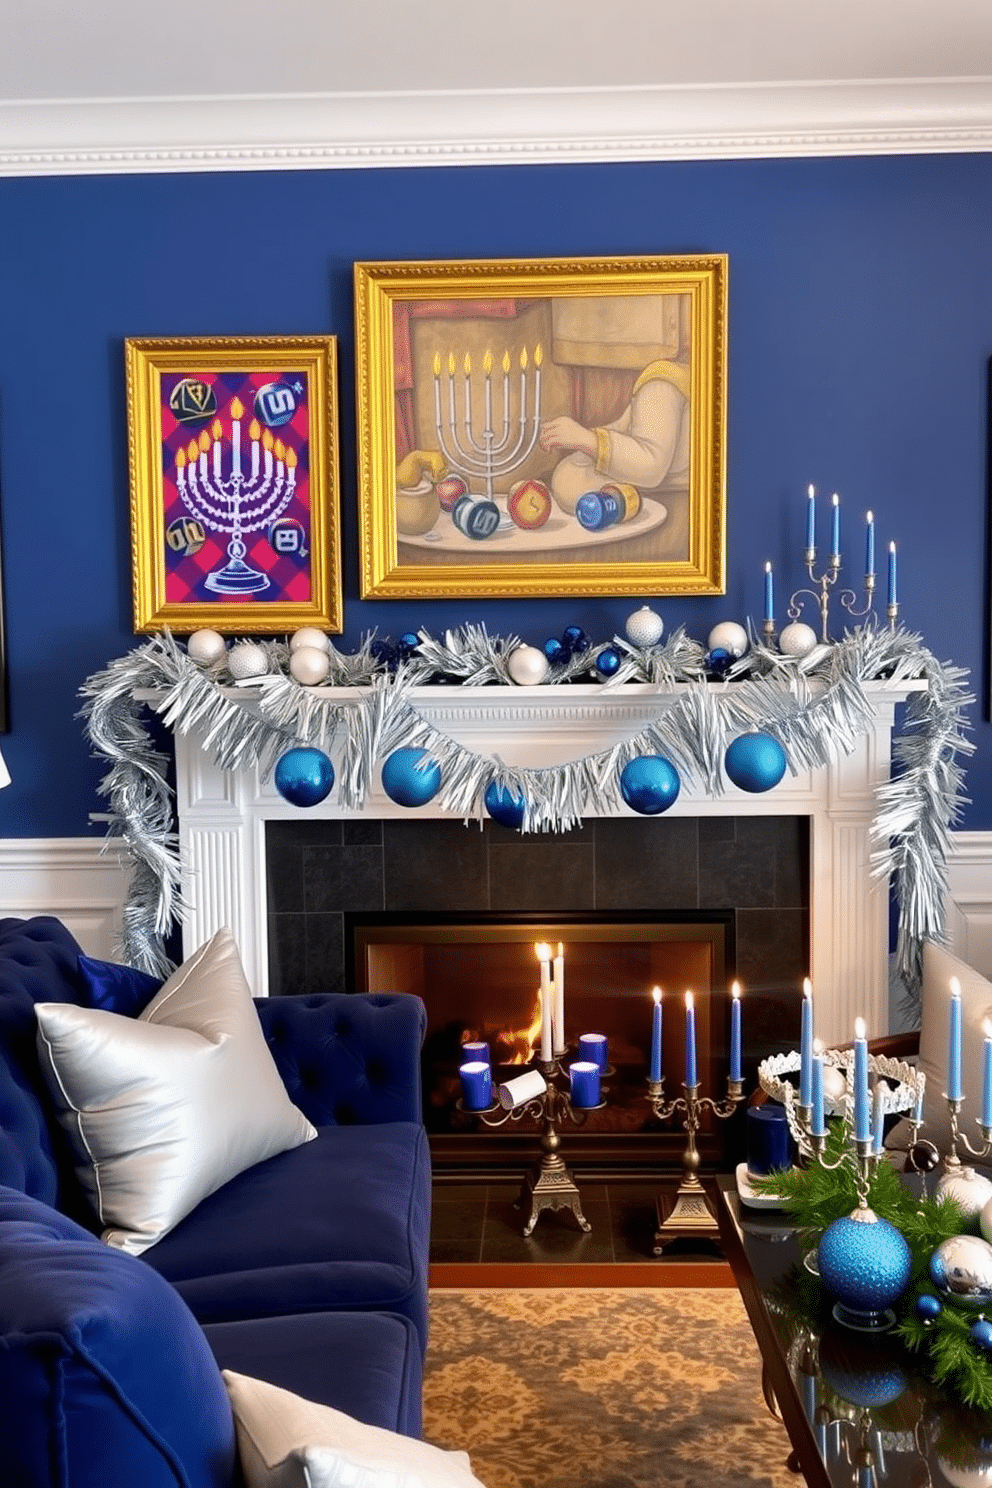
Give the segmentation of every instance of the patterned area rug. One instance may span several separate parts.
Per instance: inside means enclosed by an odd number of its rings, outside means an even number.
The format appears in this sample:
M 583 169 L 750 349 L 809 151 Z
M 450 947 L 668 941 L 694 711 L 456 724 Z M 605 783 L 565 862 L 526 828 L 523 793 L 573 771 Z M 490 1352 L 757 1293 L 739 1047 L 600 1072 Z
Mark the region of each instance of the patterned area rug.
M 438 1445 L 466 1449 L 485 1488 L 726 1488 L 794 1488 L 800 1480 L 784 1467 L 790 1448 L 784 1428 L 770 1417 L 761 1394 L 759 1353 L 737 1292 L 717 1289 L 580 1289 L 439 1290 L 431 1293 L 431 1338 L 425 1369 L 425 1438 Z

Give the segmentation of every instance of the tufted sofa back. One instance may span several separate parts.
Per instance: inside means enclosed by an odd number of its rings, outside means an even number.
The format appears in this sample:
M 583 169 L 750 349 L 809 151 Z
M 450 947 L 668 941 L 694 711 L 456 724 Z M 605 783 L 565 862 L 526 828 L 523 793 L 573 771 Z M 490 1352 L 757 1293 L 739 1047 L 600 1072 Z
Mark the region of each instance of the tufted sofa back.
M 40 916 L 29 920 L 0 918 L 0 1183 L 45 1202 L 91 1225 L 90 1212 L 79 1187 L 61 1129 L 41 1095 L 43 1087 L 36 1049 L 35 1003 L 46 1001 L 81 1003 L 85 1000 L 78 965 L 80 947 L 71 934 L 56 918 Z

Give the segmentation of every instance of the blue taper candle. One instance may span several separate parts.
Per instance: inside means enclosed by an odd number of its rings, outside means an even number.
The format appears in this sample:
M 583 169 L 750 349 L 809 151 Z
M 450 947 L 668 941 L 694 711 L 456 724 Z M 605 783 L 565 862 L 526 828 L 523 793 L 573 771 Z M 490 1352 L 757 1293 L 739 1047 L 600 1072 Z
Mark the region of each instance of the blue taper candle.
M 662 988 L 655 986 L 652 994 L 654 1001 L 652 1021 L 652 1030 L 650 1068 L 649 1079 L 658 1083 L 662 1078 Z
M 840 520 L 839 495 L 835 492 L 832 497 L 831 551 L 831 557 L 840 558 Z
M 867 1142 L 871 1139 L 868 1076 L 868 1054 L 864 1019 L 856 1018 L 855 1023 L 854 1066 L 854 1100 L 855 1140 Z
M 897 587 L 896 548 L 895 542 L 890 542 L 888 556 L 888 605 L 894 605 L 898 602 Z
M 983 1024 L 984 1040 L 982 1125 L 987 1128 L 992 1127 L 992 1024 L 986 1020 Z
M 823 1076 L 823 1044 L 818 1040 L 814 1040 L 811 1084 L 812 1106 L 810 1131 L 812 1136 L 822 1136 L 826 1134 L 824 1107 Z
M 734 980 L 731 991 L 731 1015 L 729 1077 L 731 1081 L 740 1081 L 742 1077 L 742 1043 L 740 986 L 738 982 Z
M 765 567 L 764 590 L 765 613 L 764 617 L 766 621 L 774 621 L 774 581 L 771 562 L 766 562 Z
M 873 512 L 869 510 L 866 517 L 866 562 L 865 571 L 866 577 L 875 577 L 875 533 Z
M 953 1102 L 963 1100 L 961 1074 L 961 990 L 959 980 L 953 976 L 950 980 L 950 991 L 947 1078 L 946 1097 Z
M 800 1105 L 809 1106 L 811 1101 L 813 1022 L 812 988 L 808 977 L 804 982 L 804 991 L 801 1014 L 800 1063 Z
M 812 484 L 808 486 L 807 501 L 806 548 L 811 551 L 815 549 L 815 492 Z
M 697 1070 L 695 1013 L 693 992 L 687 991 L 685 995 L 686 1022 L 685 1027 L 685 1086 L 693 1087 L 698 1083 Z

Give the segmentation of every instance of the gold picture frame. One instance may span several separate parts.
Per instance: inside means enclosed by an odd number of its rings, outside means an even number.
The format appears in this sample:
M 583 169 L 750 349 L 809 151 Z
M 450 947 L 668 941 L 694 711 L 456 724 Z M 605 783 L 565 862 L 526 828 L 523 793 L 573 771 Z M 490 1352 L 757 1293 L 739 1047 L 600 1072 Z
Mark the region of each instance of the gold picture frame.
M 308 624 L 336 634 L 343 626 L 339 524 L 336 337 L 128 338 L 125 347 L 128 424 L 134 629 L 138 634 L 167 626 L 179 633 L 207 627 L 238 634 L 280 634 Z
M 355 265 L 356 357 L 362 598 L 698 595 L 724 593 L 727 255 L 646 258 L 432 262 L 362 262 Z

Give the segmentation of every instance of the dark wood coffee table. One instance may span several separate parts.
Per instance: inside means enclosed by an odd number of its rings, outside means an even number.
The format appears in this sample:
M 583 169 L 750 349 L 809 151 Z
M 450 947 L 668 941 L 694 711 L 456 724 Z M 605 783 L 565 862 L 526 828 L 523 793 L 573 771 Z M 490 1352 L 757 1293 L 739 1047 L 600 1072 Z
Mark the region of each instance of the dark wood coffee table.
M 843 1327 L 832 1318 L 830 1298 L 805 1268 L 794 1228 L 785 1214 L 742 1206 L 733 1176 L 717 1178 L 719 1220 L 724 1252 L 731 1267 L 761 1352 L 763 1389 L 769 1408 L 784 1423 L 793 1449 L 787 1464 L 813 1488 L 919 1488 L 925 1484 L 992 1482 L 992 1414 L 970 1411 L 940 1394 L 920 1372 L 917 1361 L 891 1333 L 865 1335 Z

